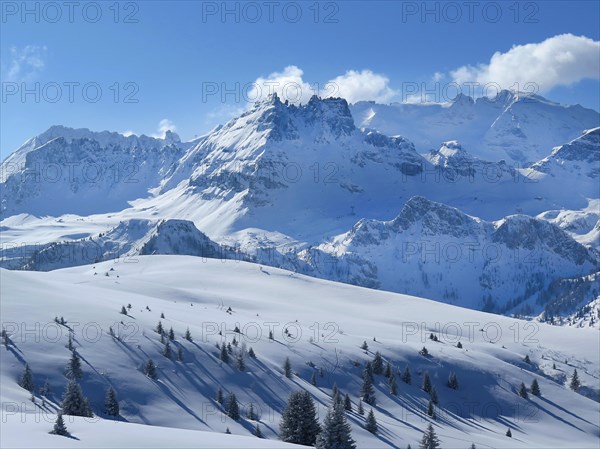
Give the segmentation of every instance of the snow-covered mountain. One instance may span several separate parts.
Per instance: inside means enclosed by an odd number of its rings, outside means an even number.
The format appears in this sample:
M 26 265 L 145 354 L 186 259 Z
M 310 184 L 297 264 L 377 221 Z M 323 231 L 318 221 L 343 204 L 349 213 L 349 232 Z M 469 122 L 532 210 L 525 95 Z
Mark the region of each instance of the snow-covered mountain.
M 554 326 L 493 315 L 417 298 L 335 283 L 244 262 L 157 255 L 139 257 L 136 263 L 106 262 L 45 273 L 1 270 L 2 324 L 8 336 L 7 346 L 0 346 L 0 369 L 2 413 L 0 432 L 3 447 L 117 447 L 132 443 L 133 447 L 163 446 L 234 448 L 287 448 L 277 439 L 282 410 L 291 391 L 306 390 L 316 403 L 319 421 L 323 422 L 326 407 L 331 404 L 333 385 L 348 396 L 353 410 L 345 412 L 358 448 L 416 448 L 426 426 L 432 423 L 443 447 L 544 448 L 562 447 L 569 441 L 582 448 L 598 447 L 600 353 L 596 329 Z M 67 348 L 70 337 L 84 372 L 79 382 L 97 417 L 90 419 L 64 417 L 76 441 L 49 434 L 67 382 L 64 369 L 73 353 Z M 365 416 L 357 413 L 364 368 L 380 352 L 384 367 L 389 362 L 397 381 L 398 395 L 392 394 L 385 375 L 374 373 L 375 406 L 365 405 Z M 233 392 L 239 401 L 241 418 L 234 421 L 215 398 L 220 387 L 226 397 Z M 104 410 L 105 391 L 113 386 L 120 404 L 120 421 L 110 421 Z M 435 419 L 426 414 L 430 395 L 420 388 L 427 372 L 436 391 Z M 28 363 L 36 387 L 33 404 L 30 393 L 16 384 Z M 529 387 L 536 379 L 542 395 L 519 396 L 520 383 Z M 365 430 L 365 419 L 372 407 L 379 428 L 376 435 Z M 144 375 L 142 367 L 151 358 L 158 366 L 155 380 Z M 582 383 L 578 393 L 568 388 L 575 368 Z M 228 362 L 221 360 L 218 344 L 232 347 Z M 174 340 L 155 332 L 159 320 L 167 333 L 173 327 Z M 454 372 L 458 377 L 458 390 L 447 387 L 448 376 Z M 43 401 L 39 388 L 47 381 L 51 390 Z M 407 366 L 411 374 L 411 384 L 403 383 L 401 375 Z M 282 366 L 289 356 L 292 372 L 288 379 Z M 266 440 L 252 436 L 257 424 Z M 164 355 L 167 341 L 172 351 L 170 358 Z M 244 370 L 239 370 L 238 357 L 244 357 Z M 246 417 L 251 403 L 256 416 Z M 183 338 L 189 327 L 192 342 Z M 418 353 L 426 346 L 428 356 Z M 223 435 L 228 427 L 234 436 Z M 53 317 L 64 318 L 62 326 Z M 152 426 L 168 427 L 158 432 Z M 504 435 L 510 427 L 513 438 Z M 126 315 L 119 312 L 130 304 Z
M 381 105 L 371 102 L 359 102 L 350 106 L 358 127 L 374 128 L 385 134 L 407 136 L 421 153 L 437 148 L 441 141 L 459 140 L 470 153 L 482 159 L 492 161 L 506 160 L 510 165 L 523 167 L 547 156 L 549 149 L 562 142 L 567 142 L 578 136 L 582 130 L 600 126 L 600 116 L 598 112 L 578 105 L 566 106 L 548 100 L 538 95 L 504 90 L 492 98 L 484 97 L 474 99 L 461 93 L 453 100 L 445 104 L 426 103 Z

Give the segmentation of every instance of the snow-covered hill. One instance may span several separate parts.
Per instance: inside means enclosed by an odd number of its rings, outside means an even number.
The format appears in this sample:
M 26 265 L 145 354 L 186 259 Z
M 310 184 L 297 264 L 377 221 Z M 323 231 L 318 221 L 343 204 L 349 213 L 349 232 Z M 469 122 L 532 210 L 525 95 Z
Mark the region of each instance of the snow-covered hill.
M 12 342 L 0 348 L 2 419 L 0 434 L 3 447 L 31 447 L 44 446 L 101 447 L 114 445 L 116 437 L 144 448 L 165 444 L 189 447 L 196 438 L 197 447 L 285 447 L 277 441 L 262 442 L 251 435 L 257 423 L 268 440 L 276 440 L 283 403 L 292 391 L 307 390 L 317 403 L 321 422 L 334 385 L 350 396 L 353 411 L 346 413 L 359 448 L 416 447 L 426 425 L 432 422 L 444 448 L 482 447 L 529 448 L 564 447 L 566 441 L 581 447 L 597 447 L 600 428 L 598 424 L 600 363 L 597 330 L 553 326 L 482 313 L 413 297 L 329 282 L 244 262 L 205 260 L 193 256 L 139 256 L 135 263 L 106 262 L 45 273 L 1 270 L 2 324 Z M 66 420 L 76 441 L 48 434 L 67 380 L 63 371 L 71 353 L 66 347 L 70 334 L 83 365 L 82 389 L 102 421 Z M 363 369 L 378 350 L 398 377 L 399 395 L 391 394 L 384 375 L 374 375 L 377 403 L 373 408 L 380 430 L 375 436 L 365 430 L 365 417 L 356 413 Z M 259 416 L 253 420 L 243 417 L 237 422 L 226 416 L 214 398 L 219 387 L 236 395 L 244 411 L 251 402 Z M 104 392 L 110 385 L 117 391 L 123 421 L 171 428 L 161 429 L 109 422 L 102 416 Z M 37 387 L 48 381 L 51 389 L 44 406 L 37 389 L 33 405 L 29 392 L 16 385 L 25 363 L 30 364 Z M 435 420 L 426 414 L 429 395 L 419 388 L 427 371 L 439 397 Z M 155 329 L 160 320 L 165 329 L 174 328 L 171 360 L 162 355 L 165 347 Z M 528 386 L 536 379 L 542 396 L 521 397 L 517 394 L 521 382 Z M 157 380 L 148 379 L 140 370 L 149 357 L 159 364 Z M 230 364 L 221 362 L 216 344 L 233 343 Z M 583 384 L 579 393 L 569 390 L 568 383 L 575 368 Z M 450 389 L 445 384 L 451 371 L 458 375 L 459 389 Z M 293 374 L 288 380 L 281 371 L 286 357 L 290 358 Z M 412 375 L 411 386 L 402 382 L 399 375 L 408 366 Z M 245 354 L 245 371 L 236 368 L 237 353 Z M 244 441 L 223 434 L 228 427 L 234 435 L 246 435 Z M 172 428 L 217 432 L 211 436 Z M 242 352 L 242 345 L 255 351 L 255 359 Z M 56 324 L 53 317 L 65 317 L 65 325 Z M 188 327 L 194 341 L 182 338 Z M 118 312 L 131 303 L 127 316 Z M 424 345 L 430 355 L 418 354 Z M 119 338 L 109 336 L 110 326 Z M 183 361 L 176 359 L 180 347 Z M 504 435 L 509 427 L 513 438 Z M 369 350 L 360 349 L 365 340 Z M 310 384 L 314 373 L 317 386 Z M 272 329 L 274 340 L 267 338 Z
M 483 159 L 493 161 L 506 160 L 509 164 L 523 167 L 547 156 L 548 149 L 577 137 L 582 130 L 600 126 L 600 115 L 596 111 L 579 106 L 567 106 L 552 102 L 538 95 L 503 90 L 494 98 L 481 97 L 475 100 L 462 93 L 449 103 L 441 104 L 424 103 L 383 105 L 370 102 L 360 102 L 350 106 L 358 127 L 374 128 L 385 134 L 407 136 L 421 153 L 437 148 L 441 141 L 459 140 L 469 152 Z

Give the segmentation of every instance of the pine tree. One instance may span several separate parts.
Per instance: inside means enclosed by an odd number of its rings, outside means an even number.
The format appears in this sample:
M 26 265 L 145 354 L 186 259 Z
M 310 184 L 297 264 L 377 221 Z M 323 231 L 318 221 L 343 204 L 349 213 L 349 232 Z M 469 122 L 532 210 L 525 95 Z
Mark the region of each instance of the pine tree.
M 518 394 L 523 398 L 526 399 L 528 399 L 528 393 L 525 385 L 523 384 L 525 383 L 521 383 L 520 386 Z
M 532 363 L 531 362 L 529 356 L 530 355 L 526 355 L 524 359 L 524 362 L 528 364 Z
M 471 449 L 476 449 L 476 447 L 474 443 L 473 442 L 470 448 Z
M 227 427 L 225 433 L 226 434 L 231 434 L 231 432 L 229 428 L 230 427 Z
M 236 366 L 239 371 L 245 371 L 246 368 L 243 354 L 241 353 L 239 353 L 236 358 Z
M 401 379 L 403 382 L 410 385 L 411 383 L 411 376 L 410 371 L 408 366 L 406 366 L 406 367 L 402 374 Z
M 164 319 L 165 317 L 164 313 L 162 311 L 160 317 L 160 318 Z
M 81 366 L 81 360 L 76 350 L 72 350 L 71 357 L 67 365 L 66 371 L 66 375 L 68 379 L 74 380 L 78 380 L 82 378 L 83 374 Z
M 385 369 L 384 376 L 389 379 L 392 377 L 393 373 L 392 367 L 390 363 L 388 362 Z
M 359 400 L 359 402 L 357 408 L 357 413 L 362 416 L 364 415 L 364 409 L 363 405 L 362 400 Z
M 68 338 L 67 348 L 71 351 L 73 351 L 73 341 L 71 333 L 69 333 Z
M 229 363 L 229 355 L 225 345 L 222 345 L 221 348 L 220 357 L 221 361 L 222 361 L 227 364 Z
M 317 434 L 319 434 L 320 428 L 316 413 L 315 405 L 309 393 L 305 391 L 298 391 L 291 394 L 282 414 L 282 419 L 280 425 L 280 439 L 285 442 L 309 446 L 314 446 Z
M 508 437 L 512 437 L 512 433 L 510 429 L 511 428 L 509 428 L 506 433 L 505 435 Z
M 314 371 L 311 376 L 310 382 L 313 386 L 317 386 L 317 383 L 316 374 Z
M 364 402 L 370 405 L 374 406 L 376 404 L 375 391 L 373 385 L 372 377 L 366 367 L 363 373 L 363 383 L 361 389 L 361 397 Z
M 436 449 L 440 448 L 439 441 L 437 436 L 431 423 L 430 423 L 424 433 L 420 443 L 419 449 Z
M 66 436 L 70 436 L 63 419 L 63 414 L 59 412 L 55 423 L 53 429 L 50 433 L 55 435 Z
M 574 369 L 570 384 L 570 389 L 576 392 L 578 391 L 581 385 L 579 378 L 578 373 L 576 369 Z
M 372 365 L 373 369 L 373 373 L 377 375 L 381 375 L 383 372 L 383 360 L 380 352 L 378 350 L 375 354 Z
M 163 353 L 162 353 L 166 358 L 171 359 L 172 355 L 172 352 L 171 347 L 169 342 L 168 340 L 165 344 L 163 351 Z
M 175 334 L 173 328 L 171 327 L 168 333 L 169 340 L 174 341 L 175 339 Z
M 127 310 L 125 306 L 122 306 L 120 313 L 124 315 L 127 315 Z
M 92 416 L 88 401 L 83 395 L 81 388 L 75 379 L 71 379 L 67 385 L 61 405 L 62 413 L 68 415 L 88 417 Z
M 398 394 L 398 388 L 396 378 L 393 372 L 389 378 L 389 381 L 390 393 L 395 396 Z
M 345 397 L 344 398 L 344 409 L 347 411 L 352 411 L 352 405 L 351 400 L 349 394 L 346 393 Z
M 371 409 L 367 416 L 366 421 L 365 429 L 371 433 L 376 434 L 378 430 L 378 427 L 376 419 L 372 409 Z
M 106 394 L 105 403 L 105 410 L 107 415 L 115 417 L 119 416 L 120 410 L 118 401 L 115 390 L 111 387 L 109 387 Z
M 368 351 L 368 345 L 366 341 L 366 339 L 360 347 L 362 350 L 367 351 Z
M 251 358 L 256 359 L 256 355 L 252 347 L 250 347 L 248 351 L 248 356 Z
M 147 359 L 149 360 L 145 363 L 143 371 L 146 376 L 153 380 L 156 380 L 157 376 L 156 365 L 153 361 L 152 359 Z
M 438 395 L 435 386 L 433 386 L 431 392 L 431 401 L 434 403 L 432 404 L 438 405 L 439 403 Z
M 247 415 L 247 419 L 251 420 L 255 420 L 256 418 L 255 411 L 254 413 L 254 408 L 252 403 L 250 403 L 250 405 L 246 415 Z
M 273 332 L 271 331 L 269 331 L 269 340 L 274 340 Z
M 256 424 L 255 431 L 254 430 L 254 435 L 259 438 L 263 438 L 262 432 L 261 432 L 259 424 Z
M 431 417 L 435 418 L 435 411 L 434 404 L 432 400 L 428 401 L 427 414 Z
M 164 334 L 164 329 L 161 321 L 159 321 L 157 326 L 155 330 L 157 333 L 161 335 Z
M 540 396 L 541 394 L 541 393 L 537 379 L 535 379 L 532 381 L 531 388 L 531 393 L 536 396 Z
M 346 418 L 343 408 L 334 403 L 329 409 L 323 423 L 323 429 L 316 439 L 315 449 L 356 449 L 356 445 L 351 435 L 351 428 Z
M 220 404 L 223 404 L 224 400 L 223 392 L 221 388 L 219 386 L 216 397 L 216 401 Z
M 423 356 L 428 356 L 428 354 L 429 354 L 427 349 L 425 346 L 418 352 Z
M 365 365 L 365 372 L 368 373 L 369 376 L 372 382 L 374 379 L 374 375 L 372 366 L 371 362 L 367 362 Z
M 178 346 L 177 351 L 177 360 L 181 362 L 185 361 L 184 360 L 184 355 L 183 348 L 180 346 Z
M 456 374 L 457 373 L 451 372 L 449 376 L 448 383 L 449 384 L 447 384 L 449 388 L 456 390 L 460 387 L 459 386 Z
M 35 387 L 31 370 L 28 364 L 25 364 L 25 366 L 23 372 L 19 381 L 19 386 L 32 393 L 33 393 Z
M 462 343 L 459 341 L 457 344 L 457 348 L 462 349 L 463 347 Z
M 227 399 L 227 415 L 232 419 L 236 421 L 240 419 L 239 406 L 237 399 L 234 393 L 230 393 Z
M 424 374 L 422 386 L 422 390 L 428 393 L 431 393 L 432 386 L 429 374 L 427 373 L 429 372 L 425 372 Z
M 49 382 L 46 380 L 43 385 L 40 389 L 40 395 L 47 397 L 50 395 L 51 389 Z
M 191 333 L 189 327 L 188 327 L 184 335 L 184 339 L 191 342 L 192 341 L 193 341 Z
M 286 357 L 283 368 L 283 370 L 285 377 L 290 378 L 292 377 L 292 368 L 291 363 L 289 357 Z
M 232 354 L 233 353 L 233 349 L 232 348 L 231 343 L 227 343 L 227 347 L 226 347 L 228 354 Z
M 337 383 L 334 382 L 332 389 L 332 394 L 331 394 L 333 403 L 334 402 L 338 402 L 339 390 L 337 386 Z

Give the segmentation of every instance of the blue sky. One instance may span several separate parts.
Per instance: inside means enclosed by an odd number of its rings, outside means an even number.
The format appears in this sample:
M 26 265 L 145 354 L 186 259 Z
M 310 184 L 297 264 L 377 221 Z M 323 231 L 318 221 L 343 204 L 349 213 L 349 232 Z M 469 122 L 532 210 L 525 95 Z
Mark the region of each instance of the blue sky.
M 600 3 L 595 1 L 571 2 L 481 2 L 471 10 L 461 2 L 403 2 L 273 2 L 271 11 L 265 2 L 229 2 L 226 7 L 234 12 L 223 17 L 222 2 L 175 2 L 148 1 L 142 2 L 76 2 L 72 11 L 62 3 L 26 3 L 29 13 L 24 15 L 23 2 L 2 2 L 1 47 L 2 92 L 0 156 L 4 158 L 28 138 L 56 124 L 74 127 L 160 135 L 166 128 L 175 128 L 185 141 L 205 132 L 247 106 L 244 96 L 207 95 L 207 88 L 238 90 L 258 80 L 296 80 L 301 85 L 336 80 L 336 89 L 351 100 L 418 101 L 419 96 L 408 97 L 414 86 L 425 82 L 439 93 L 428 101 L 446 101 L 441 88 L 451 82 L 499 83 L 504 87 L 532 82 L 540 93 L 552 100 L 599 109 L 600 98 L 599 77 Z M 39 99 L 32 93 L 22 96 L 24 88 L 39 93 Z

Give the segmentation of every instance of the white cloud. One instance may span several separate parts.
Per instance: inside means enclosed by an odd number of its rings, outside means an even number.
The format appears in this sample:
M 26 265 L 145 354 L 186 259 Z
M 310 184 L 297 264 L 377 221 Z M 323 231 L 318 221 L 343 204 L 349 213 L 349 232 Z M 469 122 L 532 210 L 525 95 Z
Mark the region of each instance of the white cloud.
M 444 79 L 445 78 L 445 74 L 441 72 L 435 72 L 433 76 L 432 77 L 432 81 L 434 82 L 438 82 Z
M 158 133 L 152 135 L 152 137 L 164 139 L 167 131 L 171 131 L 174 132 L 176 131 L 176 127 L 171 120 L 165 118 L 160 121 L 158 125 L 158 130 L 157 128 Z
M 14 47 L 10 48 L 7 65 L 3 67 L 4 77 L 5 81 L 18 82 L 29 81 L 35 78 L 45 67 L 45 61 L 47 46 L 28 45 L 22 48 Z
M 375 73 L 370 70 L 363 70 L 359 72 L 355 70 L 348 70 L 345 74 L 337 77 L 328 82 L 324 91 L 331 90 L 336 91 L 326 96 L 341 97 L 346 99 L 350 103 L 356 103 L 357 101 L 374 100 L 380 103 L 386 103 L 393 97 L 399 93 L 389 87 L 390 81 L 388 77 Z M 333 86 L 333 88 L 326 89 L 329 86 Z
M 126 137 L 133 136 L 137 135 L 138 134 L 131 130 L 127 130 L 120 133 L 120 134 Z
M 600 71 L 600 43 L 584 36 L 575 36 L 571 34 L 562 34 L 547 39 L 542 42 L 513 46 L 507 53 L 496 52 L 487 64 L 471 65 L 460 67 L 450 73 L 454 81 L 460 84 L 468 82 L 476 82 L 480 84 L 497 83 L 504 89 L 522 89 L 528 83 L 535 83 L 539 91 L 548 91 L 558 85 L 570 85 L 587 78 L 598 79 Z
M 283 100 L 287 100 L 295 104 L 308 102 L 311 96 L 318 93 L 313 86 L 305 82 L 302 77 L 304 72 L 296 66 L 286 66 L 282 72 L 274 72 L 265 77 L 258 77 L 247 94 L 247 99 L 251 102 L 260 101 L 266 99 L 268 95 L 274 92 Z

